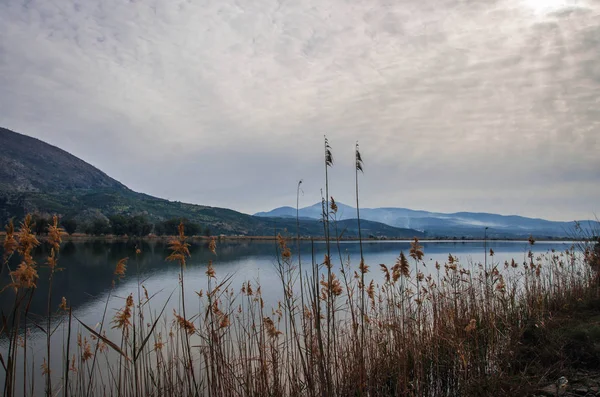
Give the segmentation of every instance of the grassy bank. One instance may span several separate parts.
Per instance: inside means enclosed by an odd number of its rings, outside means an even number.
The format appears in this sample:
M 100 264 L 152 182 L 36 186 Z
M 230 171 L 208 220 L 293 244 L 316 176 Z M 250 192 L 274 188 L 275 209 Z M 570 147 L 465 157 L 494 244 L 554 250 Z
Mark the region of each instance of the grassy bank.
M 204 285 L 193 291 L 184 290 L 183 281 L 166 306 L 155 307 L 152 294 L 139 279 L 137 291 L 124 298 L 122 307 L 111 319 L 107 311 L 99 325 L 80 323 L 69 308 L 67 296 L 62 302 L 49 302 L 45 320 L 33 325 L 27 305 L 38 283 L 52 283 L 53 272 L 58 271 L 62 235 L 56 223 L 50 227 L 47 242 L 54 248 L 45 264 L 34 264 L 30 251 L 39 243 L 26 219 L 17 231 L 10 228 L 4 242 L 5 254 L 20 257 L 20 265 L 14 269 L 2 267 L 11 273 L 12 282 L 3 292 L 3 299 L 14 299 L 13 313 L 7 315 L 0 330 L 9 347 L 2 360 L 6 396 L 37 395 L 91 396 L 208 395 L 312 396 L 331 395 L 405 395 L 426 396 L 469 395 L 503 395 L 528 390 L 542 381 L 559 375 L 570 363 L 554 357 L 570 357 L 577 362 L 585 354 L 597 354 L 585 345 L 568 345 L 569 336 L 557 337 L 552 330 L 573 328 L 560 320 L 586 309 L 596 310 L 599 296 L 595 251 L 550 252 L 541 256 L 528 255 L 524 261 L 497 263 L 491 251 L 483 264 L 461 263 L 453 256 L 427 270 L 419 241 L 413 241 L 409 252 L 400 254 L 395 264 L 366 264 L 358 258 L 345 258 L 336 238 L 329 239 L 330 255 L 300 263 L 292 241 L 279 236 L 277 266 L 281 284 L 280 302 L 276 307 L 264 307 L 260 285 L 250 279 L 241 286 L 231 286 L 229 275 L 219 275 L 210 262 Z M 171 255 L 167 258 L 180 264 L 180 281 L 185 279 L 189 240 L 181 226 L 180 235 L 170 240 Z M 34 326 L 48 334 L 46 354 L 42 357 L 27 356 L 28 334 L 22 329 Z M 134 252 L 115 265 L 115 283 L 124 278 L 139 253 Z M 57 320 L 66 336 L 62 345 L 50 344 L 50 335 Z M 37 279 L 37 266 L 50 266 L 49 279 Z M 62 350 L 62 363 L 50 363 L 50 349 Z M 193 309 L 184 305 L 186 294 L 195 294 L 199 302 Z M 382 272 L 384 281 L 378 284 L 368 279 L 372 272 Z M 109 327 L 118 331 L 120 336 L 109 340 L 105 332 Z M 210 249 L 216 253 L 218 240 L 210 239 Z
M 532 395 L 556 396 L 556 381 L 562 377 L 568 380 L 563 392 L 565 396 L 582 395 L 596 395 L 600 390 L 600 299 L 580 300 L 572 305 L 566 305 L 557 311 L 551 313 L 539 324 L 534 324 L 524 330 L 514 352 L 514 359 L 511 364 L 512 370 L 501 381 L 515 395 L 523 396 Z

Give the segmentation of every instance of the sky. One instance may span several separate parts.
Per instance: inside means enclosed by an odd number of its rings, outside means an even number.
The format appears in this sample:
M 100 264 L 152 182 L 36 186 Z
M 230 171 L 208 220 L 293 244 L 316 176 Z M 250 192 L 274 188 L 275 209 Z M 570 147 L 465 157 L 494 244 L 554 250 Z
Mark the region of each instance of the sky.
M 359 177 L 361 207 L 393 206 L 441 212 L 470 211 L 512 214 L 556 220 L 592 219 L 600 214 L 600 0 L 353 0 L 0 0 L 0 125 L 60 147 L 94 165 L 132 189 L 167 199 L 230 208 L 251 214 L 285 205 L 296 206 L 296 183 L 302 178 L 301 207 L 319 202 L 324 185 L 323 136 L 328 135 L 335 163 L 329 171 L 331 196 L 349 205 L 355 201 L 354 147 L 358 140 L 365 170 Z

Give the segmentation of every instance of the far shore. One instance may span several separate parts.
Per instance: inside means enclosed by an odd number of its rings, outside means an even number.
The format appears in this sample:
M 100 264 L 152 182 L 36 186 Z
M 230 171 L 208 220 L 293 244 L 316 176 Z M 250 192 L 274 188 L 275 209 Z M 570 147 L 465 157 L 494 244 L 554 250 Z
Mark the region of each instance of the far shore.
M 90 241 L 122 242 L 132 240 L 155 241 L 162 241 L 166 242 L 178 236 L 165 236 L 150 235 L 141 237 L 137 236 L 127 236 L 103 235 L 97 236 L 80 233 L 75 233 L 71 235 L 65 233 L 61 236 L 63 241 L 83 242 Z M 237 235 L 220 235 L 216 236 L 187 236 L 190 241 L 208 241 L 214 238 L 220 241 L 277 241 L 277 236 L 259 236 Z M 489 241 L 498 241 L 527 242 L 529 238 L 461 238 L 443 237 L 437 238 L 425 237 L 421 237 L 417 240 L 427 242 L 466 242 Z M 383 241 L 412 241 L 412 238 L 381 237 L 383 238 L 363 237 L 362 241 L 366 242 Z M 561 238 L 538 238 L 534 241 L 543 242 L 551 242 L 562 241 L 577 242 L 583 240 L 565 237 Z M 325 237 L 313 237 L 301 236 L 300 241 L 325 241 Z M 339 241 L 359 241 L 359 237 L 344 237 Z M 293 241 L 297 240 L 297 236 L 289 235 L 284 238 Z M 0 241 L 5 240 L 6 232 L 2 231 L 0 234 Z M 47 235 L 37 235 L 38 239 L 42 241 L 46 239 Z

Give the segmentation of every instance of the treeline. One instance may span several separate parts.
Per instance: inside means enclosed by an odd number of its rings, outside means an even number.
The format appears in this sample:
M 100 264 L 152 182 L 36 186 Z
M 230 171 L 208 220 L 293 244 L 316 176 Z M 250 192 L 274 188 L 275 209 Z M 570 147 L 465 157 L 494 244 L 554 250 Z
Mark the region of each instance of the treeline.
M 203 228 L 198 224 L 186 219 L 174 218 L 160 222 L 152 223 L 143 215 L 130 216 L 118 215 L 114 215 L 104 219 L 98 218 L 89 222 L 79 222 L 73 218 L 67 217 L 59 220 L 61 227 L 70 235 L 78 231 L 90 235 L 99 236 L 104 235 L 131 236 L 140 237 L 147 236 L 151 234 L 162 236 L 167 235 L 177 235 L 179 222 L 183 222 L 186 234 L 190 236 L 199 235 L 211 236 L 211 232 L 209 228 Z M 36 215 L 32 218 L 34 223 L 33 232 L 38 235 L 42 235 L 47 233 L 48 227 L 52 221 L 50 217 Z

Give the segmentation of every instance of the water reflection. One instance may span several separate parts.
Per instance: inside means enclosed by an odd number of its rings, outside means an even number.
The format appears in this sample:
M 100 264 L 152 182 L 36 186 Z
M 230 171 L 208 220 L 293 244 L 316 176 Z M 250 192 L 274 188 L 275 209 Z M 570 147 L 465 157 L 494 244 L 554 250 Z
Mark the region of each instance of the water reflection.
M 54 275 L 52 299 L 57 306 L 64 295 L 76 312 L 80 308 L 105 297 L 112 285 L 114 269 L 119 259 L 129 257 L 126 281 L 118 287 L 121 294 L 128 294 L 126 284 L 137 291 L 137 279 L 149 285 L 172 289 L 177 286 L 179 268 L 176 263 L 164 261 L 169 252 L 167 243 L 159 241 L 138 241 L 116 242 L 93 241 L 81 243 L 67 242 L 61 247 L 59 266 L 62 270 Z M 271 241 L 229 241 L 218 244 L 216 257 L 209 251 L 207 242 L 192 242 L 190 249 L 191 256 L 186 271 L 186 283 L 190 283 L 190 291 L 199 289 L 205 282 L 204 270 L 209 260 L 213 260 L 218 276 L 233 274 L 233 286 L 248 279 L 261 281 L 265 298 L 271 297 L 275 304 L 279 291 L 279 284 L 274 271 L 276 260 L 276 244 Z M 484 257 L 484 243 L 479 241 L 451 242 L 423 242 L 426 263 L 433 265 L 437 261 L 443 263 L 451 252 L 463 262 L 482 262 Z M 400 251 L 409 252 L 409 242 L 378 241 L 365 243 L 363 248 L 366 262 L 374 268 L 381 263 L 390 265 L 394 263 Z M 30 309 L 31 314 L 45 315 L 47 307 L 48 285 L 48 271 L 44 264 L 50 248 L 42 244 L 33 254 L 39 266 L 39 278 Z M 494 249 L 495 255 L 491 260 L 501 263 L 514 258 L 518 263 L 522 261 L 530 246 L 525 242 L 504 242 L 495 241 L 487 243 L 487 249 Z M 343 242 L 338 246 L 334 245 L 332 252 L 334 263 L 349 260 L 356 266 L 360 248 L 356 242 Z M 325 243 L 303 241 L 300 248 L 301 260 L 308 267 L 314 254 L 316 262 L 322 262 L 325 251 Z M 552 249 L 563 250 L 571 246 L 570 242 L 535 243 L 533 250 L 541 253 Z M 13 302 L 13 292 L 8 288 L 2 294 L 0 308 L 7 314 Z M 9 284 L 10 280 L 6 268 L 0 281 L 2 286 Z M 16 257 L 10 261 L 10 267 L 14 269 L 19 263 Z M 297 258 L 296 242 L 290 242 L 293 254 Z M 135 255 L 136 247 L 142 251 L 139 255 Z
M 74 325 L 71 343 L 75 347 L 77 335 L 82 328 L 77 321 L 97 328 L 107 308 L 103 331 L 110 340 L 119 341 L 119 330 L 112 329 L 110 322 L 118 309 L 122 308 L 128 295 L 132 293 L 136 302 L 142 284 L 153 298 L 149 309 L 155 313 L 165 307 L 164 325 L 170 324 L 172 310 L 179 310 L 181 303 L 179 293 L 179 264 L 165 261 L 169 253 L 168 245 L 159 241 L 140 241 L 116 242 L 95 241 L 82 243 L 67 242 L 60 248 L 59 267 L 63 269 L 54 276 L 52 295 L 52 307 L 57 309 L 63 295 L 73 309 Z M 229 275 L 232 291 L 239 291 L 243 282 L 251 280 L 255 288 L 260 284 L 266 312 L 277 305 L 282 296 L 282 284 L 274 268 L 277 262 L 276 243 L 272 241 L 229 241 L 218 244 L 216 256 L 211 253 L 206 242 L 193 242 L 190 248 L 191 257 L 185 270 L 185 302 L 189 316 L 204 312 L 194 292 L 208 289 L 206 272 L 208 261 L 213 260 L 219 282 Z M 46 354 L 45 335 L 37 328 L 32 326 L 32 321 L 40 321 L 43 325 L 47 307 L 48 285 L 48 270 L 44 265 L 50 247 L 42 245 L 35 250 L 34 258 L 40 264 L 38 286 L 34 293 L 28 317 L 28 354 L 39 362 Z M 426 266 L 419 265 L 419 269 L 425 273 L 434 271 L 436 261 L 443 264 L 451 254 L 459 258 L 463 265 L 476 265 L 485 259 L 484 242 L 451 242 L 423 242 Z M 378 264 L 393 265 L 400 252 L 408 253 L 411 244 L 406 241 L 378 241 L 365 243 L 363 248 L 365 260 L 371 268 L 366 281 L 382 282 L 383 277 Z M 514 260 L 522 263 L 530 247 L 535 253 L 544 253 L 551 249 L 562 251 L 570 247 L 571 243 L 536 243 L 532 248 L 525 242 L 487 242 L 487 248 L 495 251 L 494 257 L 488 257 L 488 264 Z M 60 347 L 66 345 L 66 314 L 55 314 L 53 322 L 57 330 L 52 338 L 51 369 L 59 382 L 64 356 Z M 332 247 L 332 260 L 338 274 L 341 261 L 349 261 L 351 267 L 358 269 L 360 246 L 354 242 L 344 242 Z M 308 273 L 311 261 L 322 262 L 326 251 L 325 243 L 303 241 L 300 247 L 300 260 Z M 113 286 L 115 264 L 124 257 L 129 257 L 126 277 Z M 0 307 L 4 313 L 9 313 L 14 300 L 14 291 L 8 288 L 1 295 Z M 3 334 L 0 338 L 0 354 L 7 351 L 7 339 Z M 297 265 L 298 251 L 296 242 L 290 242 L 294 261 Z M 40 383 L 43 378 L 40 368 L 35 368 L 33 377 Z M 2 287 L 11 282 L 5 270 L 0 280 Z M 16 257 L 9 262 L 12 270 L 19 264 Z M 18 349 L 18 362 L 22 362 L 22 349 Z M 36 395 L 43 395 L 43 389 L 39 387 Z M 411 271 L 414 275 L 414 264 L 411 260 Z M 23 376 L 18 370 L 17 380 Z M 0 376 L 0 389 L 4 379 Z M 142 251 L 136 256 L 136 248 Z M 234 305 L 238 304 L 234 293 Z

